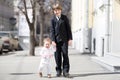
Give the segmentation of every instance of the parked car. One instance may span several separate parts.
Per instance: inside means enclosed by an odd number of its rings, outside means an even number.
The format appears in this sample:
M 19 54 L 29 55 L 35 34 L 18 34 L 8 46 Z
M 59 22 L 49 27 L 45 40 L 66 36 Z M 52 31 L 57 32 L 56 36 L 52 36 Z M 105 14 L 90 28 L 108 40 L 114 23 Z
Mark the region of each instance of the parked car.
M 0 37 L 0 56 L 2 53 L 2 46 L 3 42 Z
M 0 35 L 2 42 L 2 51 L 7 51 L 18 50 L 18 39 L 13 33 L 9 32 L 3 32 L 5 33 L 0 33 Z

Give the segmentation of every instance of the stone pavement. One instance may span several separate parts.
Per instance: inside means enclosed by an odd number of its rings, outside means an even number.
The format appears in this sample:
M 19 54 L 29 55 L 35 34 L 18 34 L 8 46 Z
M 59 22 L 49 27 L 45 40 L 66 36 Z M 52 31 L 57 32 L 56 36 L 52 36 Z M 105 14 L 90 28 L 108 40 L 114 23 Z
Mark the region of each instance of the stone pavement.
M 37 48 L 36 49 L 36 56 L 28 56 L 28 51 L 19 51 L 10 53 L 10 55 L 4 55 L 0 56 L 0 80 L 48 80 L 50 79 L 46 77 L 46 69 L 43 73 L 43 77 L 41 78 L 39 77 L 38 72 L 38 68 L 40 60 L 39 51 L 41 49 Z M 56 77 L 55 66 L 55 62 L 53 57 L 52 62 L 52 76 L 51 80 L 120 80 L 120 74 L 119 72 L 113 73 L 115 72 L 111 72 L 102 67 L 98 64 L 91 60 L 91 57 L 95 55 L 86 54 L 82 54 L 75 50 L 71 48 L 69 50 L 70 66 L 70 78 L 64 78 L 63 76 L 59 77 Z

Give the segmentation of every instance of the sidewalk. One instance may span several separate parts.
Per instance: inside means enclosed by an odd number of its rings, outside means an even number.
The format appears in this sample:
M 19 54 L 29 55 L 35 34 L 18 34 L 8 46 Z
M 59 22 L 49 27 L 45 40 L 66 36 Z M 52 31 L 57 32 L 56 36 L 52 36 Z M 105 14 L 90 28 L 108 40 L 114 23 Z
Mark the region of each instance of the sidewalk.
M 50 79 L 46 77 L 46 73 L 44 71 L 42 79 L 39 77 L 38 72 L 38 68 L 40 59 L 39 52 L 40 49 L 38 47 L 36 50 L 36 56 L 28 56 L 28 51 L 23 51 L 13 52 L 17 54 L 14 54 L 6 56 L 0 56 L 0 80 L 48 80 Z M 81 54 L 77 51 L 71 48 L 70 50 L 69 48 L 70 67 L 70 78 L 58 77 L 54 76 L 56 75 L 55 66 L 54 57 L 52 60 L 52 80 L 120 80 L 120 73 L 113 73 L 100 66 L 100 65 L 96 63 L 91 60 L 92 55 L 86 54 Z

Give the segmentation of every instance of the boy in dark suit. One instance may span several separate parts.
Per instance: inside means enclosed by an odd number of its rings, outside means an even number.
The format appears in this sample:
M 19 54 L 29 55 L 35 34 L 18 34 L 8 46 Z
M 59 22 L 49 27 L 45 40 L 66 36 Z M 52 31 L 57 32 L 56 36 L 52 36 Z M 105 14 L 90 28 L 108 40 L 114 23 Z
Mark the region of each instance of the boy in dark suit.
M 56 46 L 55 58 L 56 64 L 56 72 L 57 72 L 56 76 L 59 77 L 60 77 L 62 72 L 63 70 L 63 75 L 64 77 L 68 77 L 69 75 L 69 71 L 70 67 L 68 53 L 68 45 L 71 45 L 72 41 L 72 34 L 68 18 L 65 15 L 61 14 L 62 10 L 62 8 L 59 4 L 55 4 L 54 6 L 53 4 L 53 11 L 54 15 L 51 21 L 51 26 L 50 30 L 52 43 L 55 47 Z M 63 56 L 63 60 L 62 62 L 62 58 Z

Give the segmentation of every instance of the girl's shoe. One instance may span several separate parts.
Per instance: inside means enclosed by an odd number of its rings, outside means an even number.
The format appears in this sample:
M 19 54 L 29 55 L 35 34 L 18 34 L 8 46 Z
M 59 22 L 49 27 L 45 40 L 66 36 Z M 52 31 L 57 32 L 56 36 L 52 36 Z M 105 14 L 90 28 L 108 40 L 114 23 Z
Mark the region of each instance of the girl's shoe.
M 42 73 L 40 71 L 39 76 L 42 77 Z
M 47 78 L 51 78 L 51 74 L 46 75 L 49 77 Z

